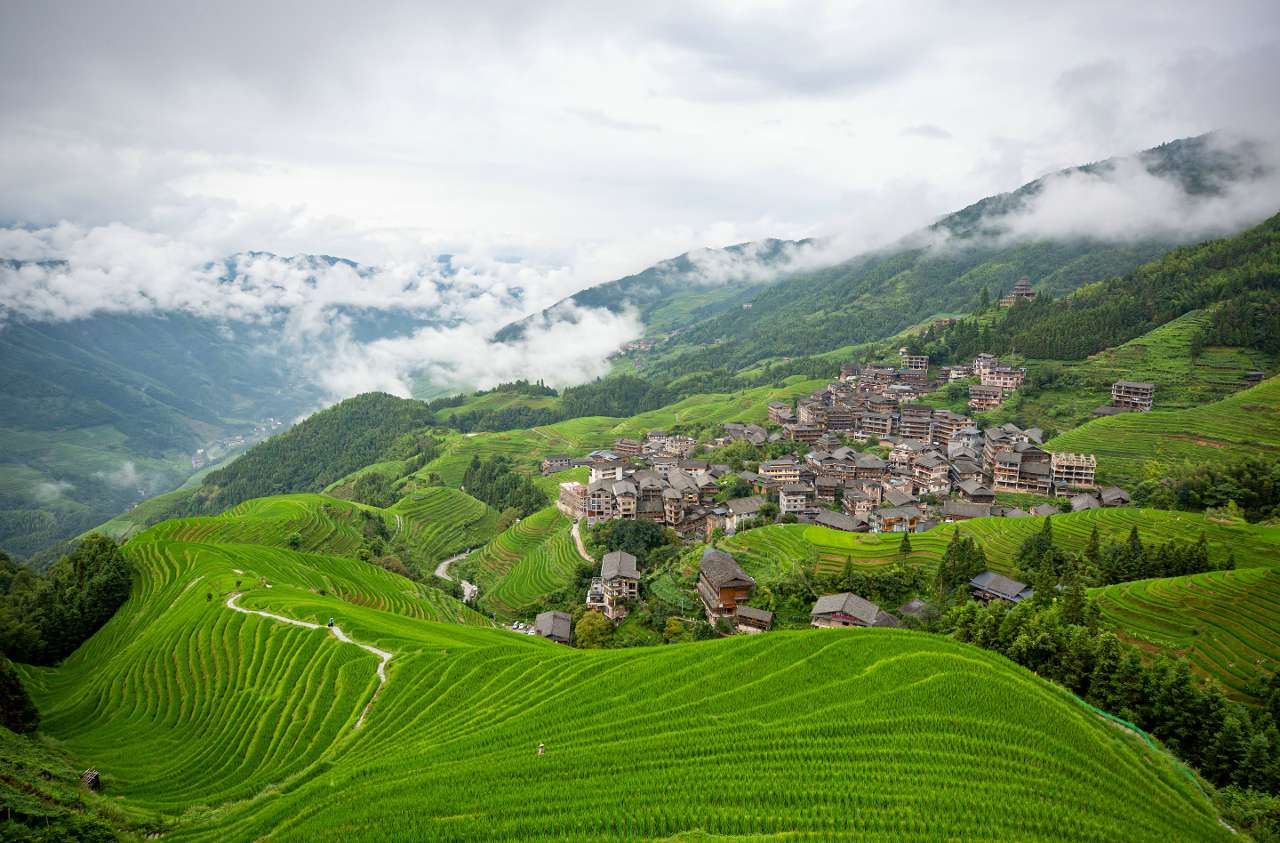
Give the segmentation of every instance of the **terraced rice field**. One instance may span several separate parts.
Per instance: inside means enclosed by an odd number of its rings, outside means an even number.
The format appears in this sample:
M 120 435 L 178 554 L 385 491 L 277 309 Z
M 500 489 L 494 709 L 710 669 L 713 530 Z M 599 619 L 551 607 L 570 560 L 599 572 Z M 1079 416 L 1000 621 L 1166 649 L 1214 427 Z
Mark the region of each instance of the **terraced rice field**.
M 1119 584 L 1098 590 L 1094 596 L 1105 617 L 1125 638 L 1147 649 L 1157 649 L 1184 655 L 1200 673 L 1218 679 L 1237 696 L 1246 697 L 1245 685 L 1256 678 L 1260 670 L 1274 671 L 1280 662 L 1280 568 L 1254 568 Z
M 1087 545 L 1092 528 L 1098 526 L 1101 541 L 1122 540 L 1135 525 L 1143 542 L 1196 541 L 1203 530 L 1209 543 L 1210 558 L 1217 562 L 1233 552 L 1239 567 L 1280 566 L 1280 528 L 1245 524 L 1222 524 L 1196 513 L 1125 508 L 1086 511 L 1053 516 L 1055 543 L 1078 552 Z M 840 571 L 847 562 L 860 566 L 884 566 L 903 560 L 899 552 L 901 534 L 852 534 L 818 526 L 775 525 L 753 530 L 723 540 L 724 548 L 738 557 L 747 573 L 766 580 L 782 577 L 798 566 L 825 572 Z M 1012 562 L 1023 541 L 1042 528 L 1042 517 L 973 519 L 956 525 L 941 525 L 925 533 L 912 534 L 910 563 L 933 564 L 940 558 L 956 529 L 982 544 L 993 569 L 1011 573 Z
M 404 540 L 428 561 L 435 562 L 467 549 L 479 546 L 496 534 L 499 514 L 495 509 L 459 490 L 441 487 L 433 487 L 409 494 L 385 511 L 390 523 Z
M 283 495 L 247 501 L 218 516 L 175 519 L 152 527 L 154 534 L 181 541 L 292 546 L 291 538 L 297 536 L 297 549 L 337 555 L 354 555 L 363 542 L 360 511 L 382 518 L 395 538 L 403 539 L 424 563 L 431 563 L 487 542 L 496 532 L 499 514 L 492 508 L 457 489 L 434 487 L 410 494 L 386 510 L 323 495 L 311 494 Z
M 507 616 L 516 616 L 521 609 L 547 594 L 561 588 L 570 581 L 578 558 L 570 533 L 571 521 L 552 506 L 543 509 L 522 520 L 494 538 L 459 564 L 459 570 L 469 573 L 481 590 L 481 606 Z
M 1261 453 L 1280 459 L 1280 377 L 1273 377 L 1252 388 L 1232 395 L 1220 401 L 1185 410 L 1156 410 L 1146 413 L 1132 413 L 1094 420 L 1048 441 L 1047 448 L 1054 451 L 1092 452 L 1097 454 L 1099 479 L 1129 486 L 1143 478 L 1145 464 L 1151 461 L 1166 463 L 1182 461 L 1205 462 L 1217 460 L 1228 454 Z
M 482 600 L 484 606 L 506 616 L 518 616 L 524 614 L 526 609 L 546 595 L 561 589 L 571 582 L 580 560 L 566 520 L 566 524 L 555 530 L 541 543 L 524 553 L 506 575 L 497 580 Z
M 77 757 L 111 770 L 111 779 L 131 798 L 160 813 L 247 798 L 314 766 L 347 733 L 376 688 L 375 659 L 355 647 L 339 646 L 322 631 L 274 623 L 226 609 L 227 594 L 244 590 L 241 605 L 321 624 L 335 616 L 356 638 L 396 647 L 394 639 L 378 635 L 373 624 L 445 621 L 477 627 L 490 626 L 490 621 L 452 598 L 364 562 L 259 545 L 175 540 L 170 525 L 159 525 L 131 539 L 125 551 L 136 571 L 134 593 L 115 618 L 58 669 L 28 669 L 28 685 L 40 701 L 45 732 L 58 736 Z M 467 627 L 435 624 L 443 636 L 467 635 Z
M 187 542 L 256 544 L 283 547 L 293 535 L 298 537 L 298 550 L 317 551 L 339 555 L 353 553 L 362 543 L 362 535 L 355 525 L 356 510 L 379 511 L 356 503 L 314 494 L 295 494 L 256 499 L 244 502 L 219 515 L 170 520 L 157 525 L 148 531 L 151 536 Z
M 1069 695 L 994 654 L 941 638 L 894 630 L 784 632 L 668 647 L 586 653 L 501 631 L 425 622 L 413 616 L 403 580 L 351 560 L 260 548 L 183 543 L 144 534 L 127 546 L 138 573 L 134 596 L 102 631 L 58 669 L 26 670 L 49 732 L 77 757 L 103 770 L 120 810 L 161 820 L 165 840 L 394 841 L 619 840 L 761 835 L 777 839 L 1107 841 L 1230 840 L 1207 800 L 1168 755 L 1089 712 Z M 234 612 L 204 594 L 230 591 L 240 578 L 243 606 L 316 623 L 334 615 L 354 639 L 392 652 L 384 685 L 359 730 L 354 724 L 376 689 L 376 657 L 318 630 Z M 349 604 L 337 596 L 343 589 L 366 596 L 369 606 Z M 601 810 L 602 799 L 625 809 Z

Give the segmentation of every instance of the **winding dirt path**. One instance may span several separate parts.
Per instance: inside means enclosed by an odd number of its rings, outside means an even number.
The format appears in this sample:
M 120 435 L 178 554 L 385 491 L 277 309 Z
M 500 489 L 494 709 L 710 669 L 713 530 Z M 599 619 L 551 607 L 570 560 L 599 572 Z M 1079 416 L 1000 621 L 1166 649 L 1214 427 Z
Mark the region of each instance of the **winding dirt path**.
M 341 642 L 352 644 L 371 653 L 380 659 L 376 671 L 379 682 L 378 687 L 356 721 L 355 728 L 359 728 L 363 723 L 374 701 L 386 683 L 386 666 L 393 656 L 391 652 L 385 651 L 368 644 L 364 644 L 353 640 L 338 625 L 328 627 L 330 633 Z M 325 627 L 320 624 L 291 618 L 259 610 L 248 609 L 235 604 L 243 592 L 233 592 L 227 597 L 226 606 L 234 611 L 246 614 L 255 615 L 272 620 L 309 629 L 321 629 Z
M 573 538 L 579 554 L 583 560 L 594 564 L 595 560 L 587 553 L 585 546 L 580 534 L 579 527 L 580 522 L 575 521 L 571 529 L 571 534 Z
M 469 549 L 463 552 L 444 560 L 438 564 L 435 570 L 436 576 L 449 581 L 453 581 L 453 577 L 449 574 L 448 569 L 451 564 L 468 556 L 473 551 Z M 461 579 L 460 584 L 463 590 L 463 603 L 471 603 L 478 594 L 479 588 L 475 584 Z

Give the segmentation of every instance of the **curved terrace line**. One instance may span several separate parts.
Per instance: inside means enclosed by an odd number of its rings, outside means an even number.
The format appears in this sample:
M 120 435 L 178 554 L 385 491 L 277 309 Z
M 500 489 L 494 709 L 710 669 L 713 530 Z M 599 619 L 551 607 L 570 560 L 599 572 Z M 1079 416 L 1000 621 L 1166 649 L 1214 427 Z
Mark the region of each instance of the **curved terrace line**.
M 386 665 L 394 655 L 371 645 L 358 642 L 349 637 L 338 625 L 327 628 L 341 642 L 352 644 L 373 654 L 380 659 L 376 671 L 379 685 L 373 696 L 363 709 L 354 727 L 359 728 L 363 723 L 374 701 L 386 682 Z M 248 609 L 237 605 L 235 601 L 244 593 L 233 592 L 227 597 L 226 606 L 236 612 L 260 616 L 275 621 L 311 629 L 324 629 L 321 624 L 295 619 L 259 610 Z

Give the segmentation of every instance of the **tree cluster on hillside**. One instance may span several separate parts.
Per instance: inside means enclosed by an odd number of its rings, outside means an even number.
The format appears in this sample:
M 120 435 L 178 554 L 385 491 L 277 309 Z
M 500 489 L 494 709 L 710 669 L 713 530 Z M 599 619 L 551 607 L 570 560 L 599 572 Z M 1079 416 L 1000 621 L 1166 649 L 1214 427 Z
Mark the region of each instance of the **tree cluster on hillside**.
M 1229 299 L 1213 309 L 1209 323 L 1193 338 L 1192 345 L 1193 356 L 1198 356 L 1201 348 L 1215 346 L 1228 346 L 1254 349 L 1272 354 L 1280 354 L 1280 291 L 1272 289 L 1251 291 Z
M 39 713 L 23 685 L 12 663 L 7 657 L 0 655 L 0 725 L 13 732 L 22 733 L 34 731 L 38 727 L 40 720 Z
M 431 424 L 434 418 L 426 404 L 381 393 L 367 393 L 347 400 L 313 415 L 284 433 L 255 446 L 230 465 L 206 476 L 196 494 L 182 504 L 177 514 L 187 515 L 216 513 L 245 500 L 264 496 L 300 492 L 316 492 L 353 471 L 385 458 L 389 449 L 399 444 L 402 436 Z
M 1212 462 L 1175 464 L 1164 469 L 1162 478 L 1144 481 L 1135 488 L 1133 496 L 1135 504 L 1155 508 L 1200 511 L 1235 504 L 1247 520 L 1257 522 L 1280 516 L 1280 461 L 1257 453 L 1216 459 Z
M 1082 552 L 1075 553 L 1054 545 L 1052 518 L 1046 518 L 1040 531 L 1028 537 L 1021 545 L 1014 561 L 1019 574 L 1036 588 L 1038 600 L 1046 600 L 1060 587 L 1069 590 L 1108 585 L 1143 579 L 1181 576 L 1235 568 L 1234 556 L 1230 554 L 1216 563 L 1210 560 L 1207 541 L 1203 533 L 1195 543 L 1172 541 L 1147 546 L 1143 543 L 1135 525 L 1124 540 L 1102 543 L 1096 526 L 1092 529 L 1089 541 Z
M 464 474 L 462 486 L 467 493 L 501 511 L 514 508 L 523 518 L 548 505 L 547 496 L 530 478 L 514 470 L 510 460 L 500 455 L 483 461 L 474 455 Z
M 118 546 L 109 538 L 96 534 L 87 537 L 69 554 L 54 564 L 46 575 L 39 575 L 0 554 L 0 653 L 18 662 L 45 665 L 55 664 L 70 654 L 109 620 L 128 597 L 131 585 L 130 569 Z
M 635 556 L 642 569 L 648 562 L 651 551 L 666 546 L 675 547 L 676 543 L 668 530 L 655 522 L 644 520 L 615 519 L 596 525 L 592 530 L 593 545 L 600 548 L 605 552 L 623 551 Z

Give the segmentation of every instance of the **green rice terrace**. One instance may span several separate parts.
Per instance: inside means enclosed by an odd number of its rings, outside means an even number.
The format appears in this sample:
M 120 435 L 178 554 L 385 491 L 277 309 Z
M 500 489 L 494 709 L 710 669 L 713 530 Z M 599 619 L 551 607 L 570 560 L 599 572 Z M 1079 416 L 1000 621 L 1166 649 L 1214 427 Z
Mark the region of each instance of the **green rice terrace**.
M 798 567 L 834 573 L 848 564 L 875 568 L 903 561 L 932 565 L 941 557 L 956 530 L 975 539 L 982 546 L 993 569 L 1007 573 L 1023 541 L 1040 530 L 1045 519 L 1031 516 L 1022 518 L 979 518 L 955 524 L 944 524 L 926 532 L 911 535 L 911 552 L 905 559 L 900 552 L 901 534 L 867 534 L 849 533 L 815 525 L 781 524 L 750 530 L 724 540 L 723 547 L 737 557 L 745 570 L 759 579 L 774 579 Z M 1280 527 L 1220 522 L 1203 514 L 1131 508 L 1089 510 L 1052 516 L 1055 543 L 1074 552 L 1084 550 L 1095 525 L 1103 542 L 1122 539 L 1136 525 L 1144 542 L 1197 541 L 1202 531 L 1209 543 L 1211 558 L 1217 560 L 1233 552 L 1239 567 L 1280 565 Z
M 1144 648 L 1171 651 L 1185 656 L 1199 672 L 1218 679 L 1237 696 L 1248 697 L 1245 685 L 1255 677 L 1259 665 L 1276 666 L 1280 659 L 1280 570 L 1275 568 L 1254 568 L 1232 571 L 1219 571 L 1182 577 L 1122 583 L 1101 589 L 1094 595 L 1105 619 L 1126 639 Z
M 554 507 L 547 507 L 518 522 L 457 564 L 455 570 L 481 587 L 481 606 L 505 616 L 513 616 L 545 595 L 564 587 L 571 579 L 579 558 L 570 532 L 571 522 Z
M 529 840 L 711 839 L 716 836 L 786 839 L 1205 840 L 1233 840 L 1189 773 L 1160 748 L 1096 715 L 1069 694 L 996 655 L 948 639 L 893 630 L 786 632 L 659 648 L 586 652 L 484 626 L 486 619 L 445 597 L 434 602 L 412 583 L 364 562 L 262 545 L 176 538 L 193 527 L 185 522 L 145 531 L 125 546 L 136 572 L 132 597 L 108 624 L 57 669 L 21 669 L 44 715 L 43 730 L 80 761 L 102 770 L 115 811 L 158 821 L 165 840 Z M 555 517 L 535 521 L 542 538 L 559 534 Z
M 499 515 L 494 509 L 456 489 L 433 487 L 408 494 L 386 510 L 319 494 L 297 494 L 255 499 L 238 505 L 220 515 L 169 520 L 152 527 L 146 534 L 186 542 L 253 544 L 353 557 L 364 539 L 362 528 L 366 520 L 381 521 L 390 539 L 403 542 L 428 564 L 486 543 L 497 531 Z
M 1280 458 L 1280 377 L 1272 377 L 1258 385 L 1216 402 L 1188 409 L 1131 413 L 1094 420 L 1058 436 L 1046 443 L 1048 450 L 1097 453 L 1099 480 L 1130 486 L 1142 479 L 1147 462 L 1207 461 L 1223 455 L 1238 453 L 1265 453 Z
M 1211 322 L 1212 308 L 1192 311 L 1121 345 L 1101 351 L 1082 361 L 1025 360 L 1029 370 L 1055 365 L 1070 375 L 1068 385 L 1053 384 L 1034 393 L 1017 393 L 1007 409 L 990 412 L 988 419 L 1003 421 L 1013 411 L 1040 425 L 1066 431 L 1090 420 L 1094 409 L 1110 402 L 1110 386 L 1119 379 L 1152 382 L 1156 387 L 1157 406 L 1163 410 L 1191 409 L 1216 401 L 1248 386 L 1243 375 L 1250 370 L 1276 371 L 1276 356 L 1261 349 L 1234 347 L 1206 347 L 1193 354 L 1193 340 Z

